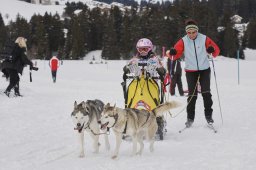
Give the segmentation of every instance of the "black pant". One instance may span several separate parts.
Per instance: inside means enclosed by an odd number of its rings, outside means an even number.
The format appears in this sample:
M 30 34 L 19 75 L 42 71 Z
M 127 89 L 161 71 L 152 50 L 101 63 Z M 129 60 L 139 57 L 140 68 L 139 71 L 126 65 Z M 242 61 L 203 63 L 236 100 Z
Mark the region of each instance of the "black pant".
M 211 71 L 209 67 L 208 69 L 194 72 L 186 72 L 186 76 L 188 87 L 189 95 L 187 101 L 188 102 L 187 109 L 187 118 L 193 120 L 194 120 L 195 116 L 195 106 L 197 98 L 197 93 L 198 95 L 197 88 L 197 81 L 199 77 L 199 82 L 201 87 L 201 91 L 203 99 L 204 105 L 204 110 L 206 119 L 211 118 L 212 118 L 212 111 L 213 113 L 212 106 L 213 102 L 211 96 L 212 96 L 210 90 L 210 79 Z
M 52 75 L 52 78 L 54 82 L 56 82 L 57 70 L 53 70 L 51 71 Z
M 184 94 L 182 83 L 181 76 L 181 74 L 174 74 L 171 80 L 171 88 L 170 92 L 172 96 L 173 95 L 175 94 L 175 90 L 176 84 L 177 84 L 179 92 L 179 93 L 182 97 Z
M 10 92 L 13 87 L 14 89 L 16 94 L 16 92 L 19 92 L 19 80 L 20 80 L 17 70 L 13 69 L 8 69 L 6 70 L 9 75 L 9 84 L 6 90 L 6 91 Z
M 52 77 L 55 78 L 56 78 L 57 70 L 52 70 Z

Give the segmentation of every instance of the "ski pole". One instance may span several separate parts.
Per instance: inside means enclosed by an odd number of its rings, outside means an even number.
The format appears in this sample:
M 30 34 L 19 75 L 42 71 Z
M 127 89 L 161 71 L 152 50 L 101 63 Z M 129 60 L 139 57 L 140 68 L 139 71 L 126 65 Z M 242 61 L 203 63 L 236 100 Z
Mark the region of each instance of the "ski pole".
M 172 55 L 171 57 L 170 68 L 169 72 L 170 76 L 170 89 L 169 93 L 171 93 L 171 89 L 172 85 L 171 87 L 172 81 L 172 74 L 173 60 L 174 56 Z
M 218 89 L 217 80 L 215 70 L 213 58 L 212 53 L 210 55 L 213 67 L 214 74 L 215 80 L 216 89 L 217 93 L 219 106 L 221 118 L 222 120 L 222 126 L 223 124 L 223 120 L 222 111 L 221 107 L 219 94 Z
M 30 76 L 30 82 L 32 82 L 32 70 L 31 69 L 29 74 Z

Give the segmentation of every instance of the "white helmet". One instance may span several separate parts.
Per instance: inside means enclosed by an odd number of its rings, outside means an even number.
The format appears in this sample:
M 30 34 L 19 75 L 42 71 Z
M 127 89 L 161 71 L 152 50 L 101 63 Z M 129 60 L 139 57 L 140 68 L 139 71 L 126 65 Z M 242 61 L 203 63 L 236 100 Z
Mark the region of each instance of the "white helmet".
M 153 45 L 151 41 L 150 40 L 146 38 L 141 38 L 143 39 L 140 39 L 137 43 L 136 47 L 138 52 L 141 56 L 146 56 L 150 50 L 151 51 L 153 49 Z

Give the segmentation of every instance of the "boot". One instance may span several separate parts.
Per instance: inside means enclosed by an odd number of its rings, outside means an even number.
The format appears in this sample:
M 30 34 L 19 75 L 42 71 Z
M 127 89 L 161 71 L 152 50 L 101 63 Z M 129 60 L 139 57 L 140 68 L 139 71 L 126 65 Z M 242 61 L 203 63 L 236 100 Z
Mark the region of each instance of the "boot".
M 194 121 L 195 120 L 189 119 L 188 118 L 186 123 L 185 121 L 185 124 L 187 128 L 191 127 Z
M 209 125 L 212 125 L 214 122 L 215 121 L 211 118 L 213 117 L 206 117 L 206 120 Z
M 8 98 L 10 95 L 10 91 L 5 90 L 7 91 L 3 92 L 5 93 Z
M 16 97 L 19 96 L 21 97 L 22 96 L 19 91 L 19 84 L 16 84 L 14 88 L 14 92 L 16 92 L 14 94 Z

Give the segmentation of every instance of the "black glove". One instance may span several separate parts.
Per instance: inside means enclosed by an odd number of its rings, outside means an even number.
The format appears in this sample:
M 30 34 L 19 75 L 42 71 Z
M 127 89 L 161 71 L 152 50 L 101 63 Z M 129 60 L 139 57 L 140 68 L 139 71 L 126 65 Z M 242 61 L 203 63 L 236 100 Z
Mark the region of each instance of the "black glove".
M 131 72 L 130 71 L 128 67 L 126 66 L 124 66 L 123 68 L 123 72 L 126 74 Z
M 171 48 L 170 51 L 170 55 L 176 55 L 177 54 L 177 50 L 175 48 Z
M 30 70 L 33 70 L 38 71 L 39 68 L 37 67 L 30 66 Z
M 38 71 L 40 69 L 37 67 L 33 67 L 33 70 Z
M 215 51 L 214 47 L 210 46 L 207 48 L 207 53 L 209 53 L 209 54 L 214 52 Z
M 161 67 L 160 68 L 156 68 L 157 73 L 161 76 L 165 76 L 166 72 L 165 68 Z

